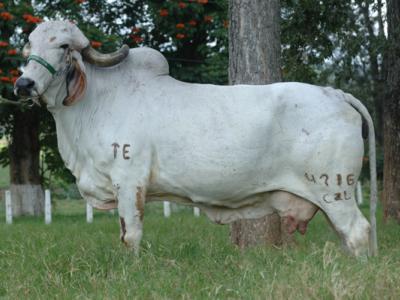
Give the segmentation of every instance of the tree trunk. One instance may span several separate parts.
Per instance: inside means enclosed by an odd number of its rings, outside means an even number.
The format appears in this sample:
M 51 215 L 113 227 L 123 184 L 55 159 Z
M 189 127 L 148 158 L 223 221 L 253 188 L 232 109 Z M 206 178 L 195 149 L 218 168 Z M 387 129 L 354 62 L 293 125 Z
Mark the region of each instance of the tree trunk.
M 378 43 L 382 43 L 385 39 L 383 27 L 382 11 L 382 4 L 379 0 L 377 4 L 378 16 L 378 30 L 376 36 L 374 29 L 375 23 L 371 18 L 370 2 L 363 0 L 358 0 L 358 4 L 363 15 L 364 19 L 364 25 L 368 32 L 368 39 L 367 48 L 370 62 L 370 66 L 372 81 L 372 95 L 374 103 L 375 113 L 374 111 L 375 121 L 375 125 L 376 139 L 379 145 L 383 145 L 383 104 L 385 96 L 385 66 L 384 61 L 379 56 L 382 55 L 382 51 L 377 47 Z
M 229 30 L 229 76 L 230 84 L 266 84 L 281 81 L 281 54 L 280 31 L 280 4 L 279 0 L 251 0 L 247 1 L 235 0 L 230 0 L 229 7 L 229 17 L 230 21 Z
M 385 214 L 385 219 L 390 218 L 395 218 L 400 224 L 400 43 L 400 2 L 396 0 L 388 0 L 387 5 L 388 35 L 388 47 L 387 58 L 388 62 L 387 95 L 385 99 L 384 112 L 384 168 L 383 199 Z
M 235 0 L 230 0 L 229 5 L 229 76 L 230 84 L 266 84 L 281 81 L 281 54 L 280 31 L 280 4 L 279 0 L 251 0 L 247 1 Z M 280 217 L 276 213 L 263 218 L 251 220 L 243 220 L 235 221 L 231 226 L 231 238 L 232 242 L 242 248 L 259 244 L 279 245 L 292 239 L 280 228 L 283 228 Z
M 9 146 L 10 166 L 10 188 L 13 206 L 13 216 L 30 215 L 39 215 L 43 213 L 44 196 L 41 185 L 41 181 L 39 169 L 40 154 L 39 135 L 39 119 L 37 109 L 31 109 L 27 111 L 16 111 L 14 115 L 14 121 L 10 147 Z

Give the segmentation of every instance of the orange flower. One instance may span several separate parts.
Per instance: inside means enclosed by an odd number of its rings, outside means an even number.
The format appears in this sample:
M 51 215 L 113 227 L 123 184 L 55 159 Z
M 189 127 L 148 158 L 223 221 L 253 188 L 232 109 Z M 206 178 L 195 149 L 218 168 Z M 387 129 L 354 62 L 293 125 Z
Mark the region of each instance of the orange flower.
M 207 4 L 208 2 L 208 0 L 198 0 L 196 1 L 200 4 Z
M 229 26 L 229 21 L 228 20 L 224 20 L 223 23 L 224 28 L 228 28 Z
M 8 53 L 7 51 L 8 55 L 11 55 L 12 56 L 17 54 L 17 50 L 15 49 L 10 49 L 9 51 L 8 49 Z
M 91 41 L 91 46 L 94 48 L 98 48 L 102 46 L 102 43 L 97 41 Z
M 206 16 L 205 15 L 204 20 L 206 23 L 211 23 L 213 21 L 213 17 L 211 16 Z
M 13 19 L 13 15 L 12 15 L 8 12 L 2 12 L 1 14 L 0 12 L 0 16 L 3 20 L 8 21 L 12 19 Z
M 8 42 L 0 41 L 0 47 L 6 47 L 10 44 Z
M 183 9 L 187 7 L 187 4 L 183 2 L 179 2 L 178 5 L 181 9 Z
M 19 72 L 17 69 L 14 69 L 10 71 L 10 74 L 14 76 L 19 76 L 20 73 Z
M 139 43 L 143 41 L 143 38 L 137 35 L 133 35 L 132 38 L 134 42 L 138 44 Z
M 190 25 L 194 27 L 197 25 L 197 21 L 193 20 L 191 20 L 187 23 Z
M 161 17 L 165 17 L 169 15 L 169 13 L 167 9 L 161 9 L 159 13 L 159 14 Z
M 8 77 L 2 76 L 4 77 L 0 77 L 0 81 L 8 83 L 9 82 L 11 82 L 11 79 Z
M 140 32 L 141 28 L 135 27 L 133 27 L 131 31 L 131 32 L 136 33 Z
M 24 13 L 23 18 L 27 23 L 31 23 L 34 24 L 42 22 L 42 19 L 29 14 L 25 14 Z
M 78 4 L 81 4 L 86 1 L 84 0 L 76 0 L 74 1 Z
M 4 8 L 4 4 L 2 3 L 0 3 L 0 8 Z
M 177 25 L 176 23 L 176 28 L 179 29 L 184 29 L 185 27 L 186 26 L 182 23 L 178 23 Z
M 177 39 L 181 39 L 185 38 L 185 34 L 180 33 L 179 32 L 176 36 Z

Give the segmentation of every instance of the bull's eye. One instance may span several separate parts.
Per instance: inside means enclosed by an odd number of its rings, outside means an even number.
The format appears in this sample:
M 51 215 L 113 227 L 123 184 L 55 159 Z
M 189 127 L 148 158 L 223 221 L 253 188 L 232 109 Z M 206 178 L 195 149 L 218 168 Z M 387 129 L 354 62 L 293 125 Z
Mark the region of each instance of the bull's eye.
M 69 45 L 68 44 L 64 44 L 59 47 L 63 49 L 68 49 L 69 47 Z

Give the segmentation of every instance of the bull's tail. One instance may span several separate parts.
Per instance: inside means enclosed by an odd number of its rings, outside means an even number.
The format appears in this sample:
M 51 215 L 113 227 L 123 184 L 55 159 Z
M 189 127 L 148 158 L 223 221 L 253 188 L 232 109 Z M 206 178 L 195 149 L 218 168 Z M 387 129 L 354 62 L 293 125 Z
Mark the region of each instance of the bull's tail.
M 368 111 L 364 105 L 356 98 L 349 94 L 345 93 L 345 101 L 352 106 L 360 113 L 367 123 L 368 127 L 369 153 L 370 177 L 370 221 L 371 225 L 370 240 L 370 255 L 374 256 L 377 255 L 378 250 L 377 245 L 376 214 L 377 198 L 377 185 L 376 162 L 376 152 L 375 135 L 373 122 L 371 117 Z

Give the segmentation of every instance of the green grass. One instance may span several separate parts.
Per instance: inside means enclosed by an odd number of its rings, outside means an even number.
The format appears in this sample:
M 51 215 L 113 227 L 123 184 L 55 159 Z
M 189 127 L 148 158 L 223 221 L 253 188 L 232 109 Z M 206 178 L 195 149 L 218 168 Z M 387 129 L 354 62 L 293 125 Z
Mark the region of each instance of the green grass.
M 93 224 L 85 224 L 84 205 L 82 201 L 58 201 L 56 206 L 52 225 L 45 225 L 42 220 L 27 218 L 16 219 L 14 225 L 5 225 L 3 211 L 0 221 L 0 298 L 13 299 L 214 299 L 398 299 L 400 295 L 400 265 L 399 246 L 400 232 L 397 224 L 379 225 L 380 255 L 370 259 L 366 263 L 347 256 L 341 251 L 338 240 L 320 213 L 310 224 L 309 231 L 305 237 L 297 236 L 297 246 L 290 249 L 265 248 L 260 247 L 241 252 L 229 243 L 229 227 L 211 224 L 205 217 L 194 218 L 190 210 L 182 210 L 168 219 L 163 218 L 161 205 L 147 205 L 140 259 L 129 253 L 119 241 L 118 217 L 105 213 L 96 213 Z

